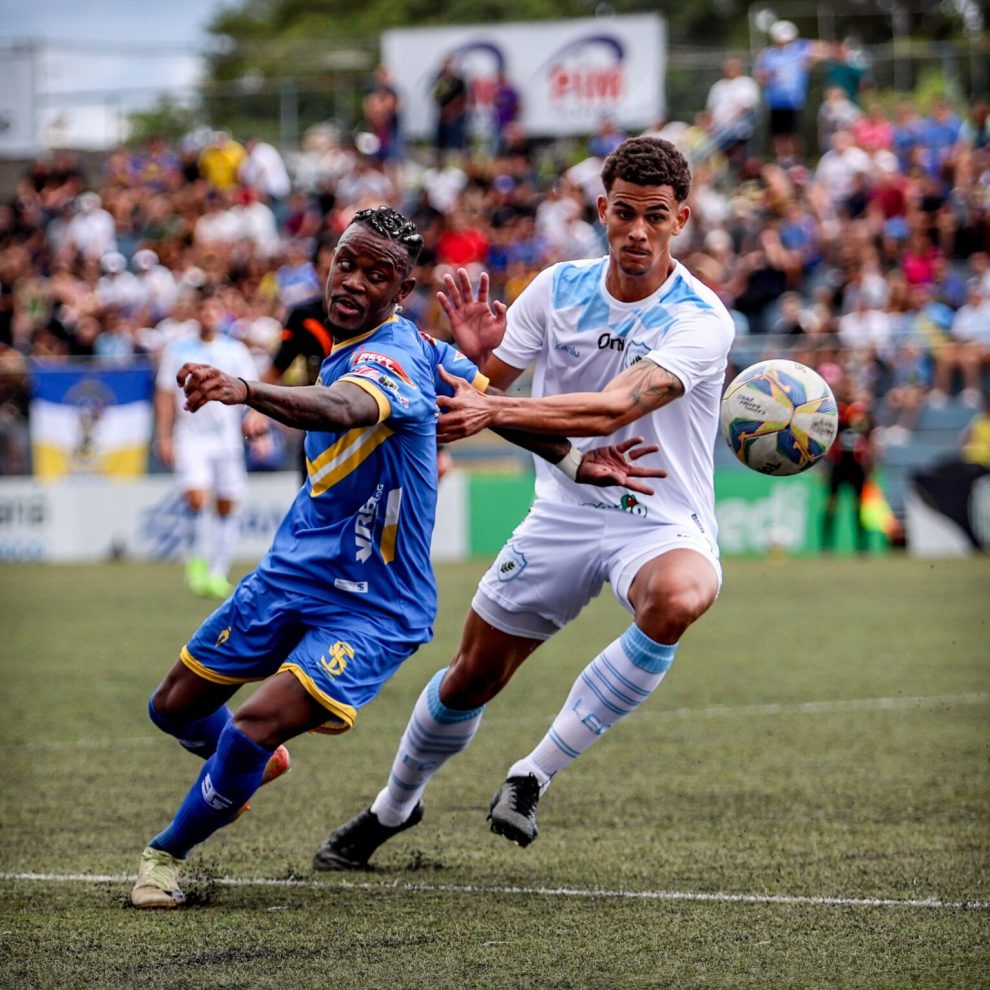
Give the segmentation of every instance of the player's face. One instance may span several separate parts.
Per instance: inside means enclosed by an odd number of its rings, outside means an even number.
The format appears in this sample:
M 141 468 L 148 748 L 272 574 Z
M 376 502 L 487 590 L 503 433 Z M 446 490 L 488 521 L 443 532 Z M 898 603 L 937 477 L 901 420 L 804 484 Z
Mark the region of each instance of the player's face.
M 606 229 L 611 259 L 610 268 L 616 269 L 620 282 L 632 279 L 646 283 L 646 291 L 653 291 L 668 277 L 670 265 L 670 242 L 683 228 L 689 216 L 688 206 L 678 203 L 671 186 L 647 186 L 616 179 L 610 192 L 598 199 L 599 217 Z
M 396 306 L 412 289 L 415 281 L 405 275 L 406 257 L 402 247 L 356 223 L 346 230 L 339 241 L 332 260 L 326 286 L 325 303 L 330 326 L 345 339 L 370 331 L 392 316 Z

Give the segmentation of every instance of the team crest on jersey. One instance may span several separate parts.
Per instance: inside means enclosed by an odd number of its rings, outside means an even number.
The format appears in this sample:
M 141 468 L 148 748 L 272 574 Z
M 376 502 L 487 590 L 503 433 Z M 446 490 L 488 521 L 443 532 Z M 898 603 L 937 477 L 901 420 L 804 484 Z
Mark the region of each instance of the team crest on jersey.
M 502 552 L 496 562 L 496 575 L 499 582 L 504 583 L 518 578 L 526 568 L 527 562 L 525 555 L 510 544 Z
M 396 402 L 404 408 L 408 408 L 409 402 L 401 393 L 401 389 L 398 381 L 373 366 L 365 366 L 353 370 L 350 375 L 357 376 L 370 379 L 380 386 L 388 393 L 391 400 Z
M 623 362 L 625 367 L 629 367 L 639 362 L 650 352 L 651 348 L 643 341 L 627 341 L 626 346 L 623 352 Z
M 362 351 L 354 357 L 352 363 L 356 366 L 366 362 L 377 364 L 405 382 L 412 387 L 416 387 L 400 363 L 390 356 L 374 351 Z

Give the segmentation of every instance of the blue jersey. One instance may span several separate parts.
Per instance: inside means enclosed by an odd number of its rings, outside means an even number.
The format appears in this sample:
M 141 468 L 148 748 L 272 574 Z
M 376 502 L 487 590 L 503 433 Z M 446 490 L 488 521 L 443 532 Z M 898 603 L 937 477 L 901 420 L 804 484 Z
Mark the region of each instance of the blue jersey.
M 290 508 L 257 572 L 273 585 L 299 595 L 377 615 L 396 624 L 408 640 L 427 642 L 436 610 L 436 589 L 430 556 L 437 492 L 436 451 L 436 394 L 451 394 L 451 389 L 438 376 L 439 365 L 483 389 L 488 383 L 473 364 L 452 346 L 421 333 L 409 320 L 396 316 L 368 333 L 336 345 L 322 364 L 318 384 L 351 383 L 367 391 L 378 403 L 380 417 L 374 425 L 337 432 L 309 431 L 304 439 L 308 479 Z

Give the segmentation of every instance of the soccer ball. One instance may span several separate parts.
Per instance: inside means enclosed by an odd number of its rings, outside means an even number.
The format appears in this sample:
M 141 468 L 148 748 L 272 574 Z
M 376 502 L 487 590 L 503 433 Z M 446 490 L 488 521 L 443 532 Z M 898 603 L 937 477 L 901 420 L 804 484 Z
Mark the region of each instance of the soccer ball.
M 748 467 L 761 473 L 778 476 L 792 475 L 808 469 L 828 451 L 837 436 L 838 412 L 834 395 L 825 380 L 814 370 L 792 360 L 774 359 L 758 363 L 742 371 L 727 388 L 721 403 L 721 425 L 727 443 L 741 462 Z

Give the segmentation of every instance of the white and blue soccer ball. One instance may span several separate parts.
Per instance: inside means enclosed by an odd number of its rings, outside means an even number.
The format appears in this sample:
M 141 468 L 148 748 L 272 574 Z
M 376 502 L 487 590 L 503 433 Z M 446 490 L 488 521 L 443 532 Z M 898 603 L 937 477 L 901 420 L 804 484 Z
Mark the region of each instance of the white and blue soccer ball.
M 835 440 L 838 427 L 838 408 L 832 391 L 823 378 L 811 368 L 791 360 L 775 359 L 757 363 L 741 372 L 726 389 L 721 404 L 721 425 L 726 441 L 737 457 L 745 466 L 768 475 L 785 476 L 799 473 L 809 468 L 824 456 Z

